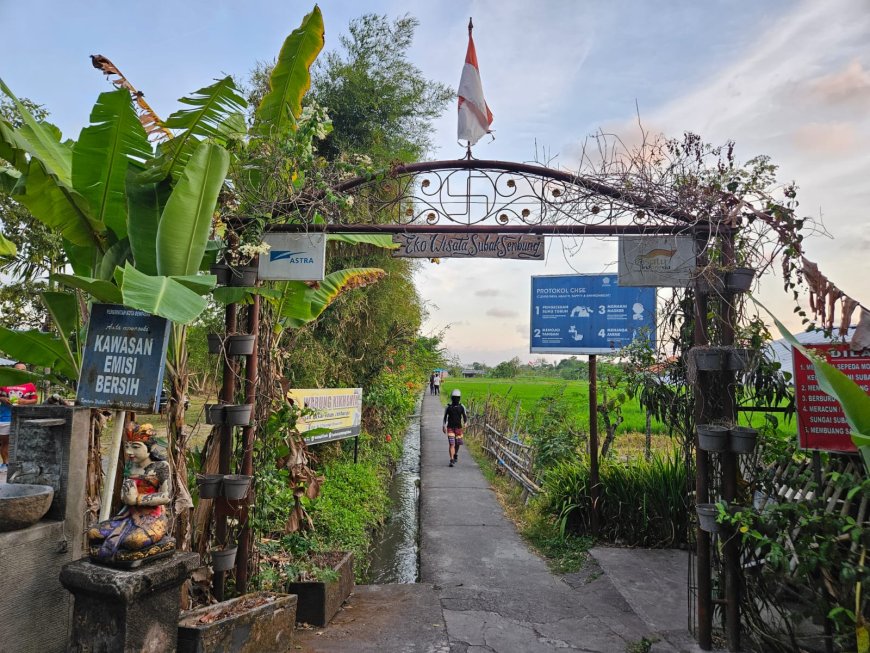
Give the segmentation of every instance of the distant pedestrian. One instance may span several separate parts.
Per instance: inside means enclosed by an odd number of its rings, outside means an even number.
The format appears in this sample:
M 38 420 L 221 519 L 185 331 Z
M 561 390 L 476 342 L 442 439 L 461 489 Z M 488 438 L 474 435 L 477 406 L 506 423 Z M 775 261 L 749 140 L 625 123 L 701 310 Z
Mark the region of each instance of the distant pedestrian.
M 440 372 L 435 373 L 433 380 L 434 386 L 434 391 L 435 395 L 440 395 L 441 377 Z
M 429 383 L 430 395 L 434 395 L 435 393 L 435 374 L 434 372 L 430 374 Z
M 454 389 L 451 394 L 451 403 L 446 407 L 444 417 L 442 431 L 448 436 L 450 462 L 448 466 L 453 467 L 458 461 L 458 451 L 463 442 L 463 427 L 468 421 L 468 416 L 465 407 L 460 403 L 461 393 L 459 389 Z
M 12 406 L 19 405 L 28 405 L 37 403 L 37 388 L 32 382 L 17 385 L 0 387 L 0 456 L 2 456 L 2 464 L 0 464 L 0 472 L 6 472 L 9 456 L 9 443 L 12 413 Z M 16 370 L 25 371 L 27 367 L 22 363 L 18 363 L 14 366 Z

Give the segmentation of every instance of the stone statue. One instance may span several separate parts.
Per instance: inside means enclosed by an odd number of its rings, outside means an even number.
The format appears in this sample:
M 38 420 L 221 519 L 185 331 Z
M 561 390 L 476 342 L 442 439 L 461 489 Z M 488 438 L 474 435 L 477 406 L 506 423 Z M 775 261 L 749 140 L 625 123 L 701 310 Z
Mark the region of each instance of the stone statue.
M 154 450 L 157 444 L 155 429 L 151 424 L 141 424 L 128 431 L 124 448 L 126 461 L 120 497 L 124 506 L 114 517 L 96 524 L 88 530 L 89 554 L 93 562 L 119 567 L 130 568 L 137 567 L 143 563 L 171 554 L 175 549 L 175 540 L 167 535 L 170 520 L 165 506 L 171 501 L 171 477 L 169 463 Z

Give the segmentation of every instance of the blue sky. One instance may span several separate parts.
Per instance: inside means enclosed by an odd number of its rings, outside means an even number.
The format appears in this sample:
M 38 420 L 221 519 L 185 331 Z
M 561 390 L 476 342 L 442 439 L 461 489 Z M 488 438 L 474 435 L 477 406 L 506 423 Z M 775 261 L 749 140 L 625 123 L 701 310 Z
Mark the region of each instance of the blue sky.
M 495 118 L 496 140 L 484 139 L 474 150 L 478 158 L 530 161 L 541 155 L 571 170 L 585 136 L 601 128 L 620 134 L 629 142 L 637 138 L 637 113 L 646 129 L 676 137 L 688 129 L 715 143 L 734 138 L 740 161 L 765 152 L 781 165 L 781 179 L 798 181 L 803 211 L 821 218 L 835 238 L 810 241 L 807 252 L 839 286 L 864 303 L 870 302 L 870 222 L 866 208 L 870 201 L 870 13 L 863 3 L 838 0 L 823 3 L 770 0 L 755 2 L 520 0 L 364 2 L 322 1 L 329 49 L 352 18 L 366 12 L 416 16 L 420 21 L 411 59 L 429 77 L 457 87 L 464 57 L 468 16 L 473 16 L 483 87 Z M 16 93 L 44 104 L 63 133 L 74 136 L 86 123 L 94 99 L 109 85 L 90 64 L 88 54 L 101 53 L 114 61 L 163 117 L 177 108 L 176 99 L 225 74 L 244 75 L 259 60 L 273 59 L 283 40 L 313 5 L 305 3 L 200 1 L 132 3 L 0 0 L 0 21 L 5 33 L 0 75 Z M 448 260 L 423 267 L 417 276 L 422 296 L 430 303 L 430 330 L 450 325 L 446 344 L 464 359 L 494 363 L 514 355 L 528 358 L 529 275 L 610 271 L 616 258 L 614 241 L 589 241 L 565 254 L 559 242 L 550 247 L 546 263 Z M 463 152 L 455 143 L 455 110 L 452 106 L 436 124 L 437 159 L 458 158 Z M 789 316 L 792 312 L 775 279 L 763 286 L 765 300 Z

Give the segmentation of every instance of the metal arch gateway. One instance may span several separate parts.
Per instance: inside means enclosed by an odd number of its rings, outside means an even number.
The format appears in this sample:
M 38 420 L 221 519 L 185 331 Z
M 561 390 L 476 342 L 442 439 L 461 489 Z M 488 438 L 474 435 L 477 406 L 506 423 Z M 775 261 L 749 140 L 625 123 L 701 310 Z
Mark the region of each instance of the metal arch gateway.
M 692 235 L 707 239 L 711 233 L 729 233 L 731 228 L 662 201 L 644 192 L 614 186 L 592 178 L 534 164 L 465 158 L 457 160 L 422 162 L 397 166 L 378 174 L 354 178 L 333 187 L 333 191 L 364 200 L 372 214 L 387 214 L 395 217 L 391 223 L 359 222 L 351 224 L 343 223 L 340 215 L 329 215 L 325 225 L 307 224 L 272 225 L 268 230 L 276 232 L 325 231 L 331 233 L 437 233 L 471 231 L 482 233 L 525 234 L 567 236 L 669 235 L 673 234 Z
M 396 166 L 380 174 L 350 179 L 331 190 L 354 197 L 374 215 L 386 213 L 396 219 L 390 223 L 365 222 L 342 223 L 340 215 L 328 215 L 326 224 L 291 224 L 270 226 L 272 232 L 378 233 L 383 234 L 468 232 L 559 236 L 682 235 L 693 237 L 699 246 L 698 265 L 707 264 L 705 248 L 710 240 L 718 240 L 725 265 L 734 265 L 737 224 L 723 214 L 699 215 L 678 205 L 681 198 L 691 205 L 691 192 L 683 199 L 677 189 L 668 197 L 657 196 L 652 180 L 644 193 L 644 179 L 621 175 L 621 186 L 537 165 L 469 159 L 427 162 Z M 712 649 L 713 612 L 712 543 L 710 533 L 696 529 L 695 621 L 697 638 L 702 650 Z M 732 537 L 724 546 L 726 640 L 731 651 L 740 649 L 740 564 L 738 543 Z M 723 418 L 735 419 L 737 409 L 732 387 L 721 407 L 713 409 L 704 398 L 715 391 L 711 381 L 703 377 L 693 382 L 695 425 Z M 708 503 L 711 492 L 711 474 L 716 460 L 695 445 L 695 503 Z M 710 343 L 707 324 L 709 291 L 697 286 L 694 293 L 694 346 L 703 348 Z M 737 490 L 737 454 L 726 452 L 720 455 L 722 499 L 733 500 Z M 734 344 L 735 314 L 729 301 L 724 301 L 719 319 L 721 345 L 730 346 Z M 590 468 L 597 470 L 597 419 L 590 419 Z M 590 408 L 594 407 L 594 357 L 590 356 Z M 593 499 L 598 490 L 597 473 L 590 472 Z M 273 215 L 291 212 L 278 207 Z M 598 520 L 593 510 L 593 529 Z

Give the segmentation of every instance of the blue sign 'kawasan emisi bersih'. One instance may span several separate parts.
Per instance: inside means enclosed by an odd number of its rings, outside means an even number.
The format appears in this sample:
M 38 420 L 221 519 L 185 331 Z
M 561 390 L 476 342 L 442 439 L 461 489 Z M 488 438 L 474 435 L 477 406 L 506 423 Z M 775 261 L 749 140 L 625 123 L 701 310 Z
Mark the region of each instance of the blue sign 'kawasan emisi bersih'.
M 120 305 L 108 304 L 94 304 L 91 311 L 76 398 L 77 405 L 104 408 L 133 410 L 150 413 L 157 412 L 164 370 L 170 323 L 167 319 Z
M 531 287 L 531 353 L 612 354 L 641 335 L 654 345 L 656 324 L 656 293 L 654 288 L 642 287 L 619 287 L 616 274 L 590 274 L 554 276 L 533 276 Z

